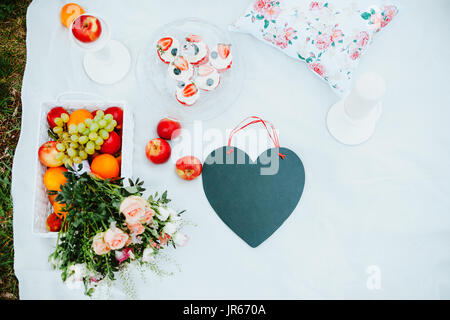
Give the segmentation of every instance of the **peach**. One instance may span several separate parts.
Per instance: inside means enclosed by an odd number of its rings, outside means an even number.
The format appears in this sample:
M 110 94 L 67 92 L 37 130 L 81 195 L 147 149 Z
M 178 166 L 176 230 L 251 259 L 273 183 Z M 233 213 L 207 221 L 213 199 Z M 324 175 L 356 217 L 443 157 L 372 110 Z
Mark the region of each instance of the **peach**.
M 45 143 L 40 147 L 38 152 L 39 158 L 42 164 L 48 167 L 58 167 L 62 165 L 63 164 L 62 160 L 57 160 L 56 155 L 57 157 L 58 151 L 56 147 L 57 143 L 56 141 L 49 141 Z

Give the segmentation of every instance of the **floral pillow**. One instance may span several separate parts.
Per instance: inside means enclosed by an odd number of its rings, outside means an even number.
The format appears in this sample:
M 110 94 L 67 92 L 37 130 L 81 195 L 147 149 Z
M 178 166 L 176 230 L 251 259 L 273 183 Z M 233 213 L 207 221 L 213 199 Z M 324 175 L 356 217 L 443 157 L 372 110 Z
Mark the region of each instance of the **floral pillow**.
M 351 81 L 352 75 L 358 64 L 358 60 L 372 41 L 374 35 L 389 24 L 398 11 L 395 5 L 370 6 L 362 8 L 356 1 L 346 0 L 312 1 L 302 0 L 254 0 L 243 15 L 231 26 L 231 30 L 251 34 L 257 38 L 267 42 L 281 50 L 291 57 L 305 62 L 316 74 L 329 83 L 338 95 L 342 96 L 351 89 Z

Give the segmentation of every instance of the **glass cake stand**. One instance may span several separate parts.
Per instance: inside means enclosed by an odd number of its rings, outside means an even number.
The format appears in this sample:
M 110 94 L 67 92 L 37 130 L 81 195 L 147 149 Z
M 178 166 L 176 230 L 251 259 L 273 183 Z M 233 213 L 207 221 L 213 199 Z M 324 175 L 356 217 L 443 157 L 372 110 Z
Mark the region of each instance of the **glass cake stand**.
M 238 49 L 228 32 L 207 21 L 196 18 L 188 18 L 169 23 L 161 27 L 152 34 L 146 42 L 138 55 L 136 67 L 136 74 L 140 92 L 144 95 L 149 107 L 154 108 L 161 108 L 167 117 L 173 118 L 183 122 L 191 122 L 195 120 L 209 120 L 218 116 L 233 105 L 240 94 L 244 80 L 244 64 Z M 175 98 L 176 82 L 168 74 L 168 64 L 163 63 L 158 57 L 156 46 L 159 39 L 169 36 L 178 39 L 182 45 L 186 36 L 192 34 L 201 36 L 210 49 L 219 43 L 231 44 L 232 64 L 231 68 L 221 73 L 221 81 L 217 89 L 208 92 L 200 89 L 200 97 L 194 105 L 186 106 L 179 103 Z

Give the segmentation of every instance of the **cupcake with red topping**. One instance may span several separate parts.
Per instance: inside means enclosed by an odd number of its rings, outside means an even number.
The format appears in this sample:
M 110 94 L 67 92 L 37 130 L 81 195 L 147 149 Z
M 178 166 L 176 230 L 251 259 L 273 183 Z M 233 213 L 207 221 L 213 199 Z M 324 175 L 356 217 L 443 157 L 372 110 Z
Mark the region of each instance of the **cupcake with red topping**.
M 187 106 L 191 106 L 196 103 L 196 102 L 199 98 L 200 94 L 200 92 L 198 88 L 194 82 L 182 83 L 182 82 L 177 86 L 175 95 L 177 100 L 182 104 Z
M 191 34 L 185 38 L 186 42 L 183 46 L 182 51 L 183 49 L 183 55 L 187 58 L 188 62 L 194 65 L 199 65 L 207 63 L 209 59 L 209 49 L 207 45 L 203 40 L 201 36 Z
M 193 77 L 194 73 L 194 67 L 182 56 L 177 56 L 174 60 L 174 61 L 169 64 L 168 72 L 171 78 L 172 78 L 177 81 L 187 82 Z
M 232 45 L 228 44 L 219 43 L 210 53 L 210 64 L 220 72 L 222 72 L 231 67 L 232 61 L 231 46 Z
M 164 63 L 168 64 L 174 61 L 175 57 L 179 54 L 180 44 L 178 40 L 174 38 L 170 37 L 166 37 L 159 39 L 156 46 L 157 48 L 157 52 L 158 56 Z
M 198 87 L 202 90 L 209 91 L 211 91 L 217 88 L 220 82 L 220 74 L 215 68 L 208 64 L 203 64 L 205 65 L 200 65 L 197 70 L 197 74 L 195 78 L 195 82 Z

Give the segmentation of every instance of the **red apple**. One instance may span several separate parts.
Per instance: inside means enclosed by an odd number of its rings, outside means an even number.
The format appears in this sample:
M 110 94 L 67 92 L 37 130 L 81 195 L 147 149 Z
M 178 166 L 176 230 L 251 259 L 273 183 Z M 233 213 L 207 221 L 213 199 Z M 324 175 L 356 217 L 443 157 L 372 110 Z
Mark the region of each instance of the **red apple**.
M 148 159 L 152 162 L 156 164 L 160 164 L 165 162 L 169 159 L 171 154 L 171 150 L 170 146 L 167 141 L 164 140 L 160 138 L 156 138 L 148 142 L 145 149 L 146 155 Z
M 121 146 L 121 137 L 115 132 L 113 131 L 109 133 L 109 135 L 108 139 L 104 140 L 100 150 L 101 153 L 114 154 L 116 153 L 120 150 Z
M 48 230 L 51 232 L 59 232 L 61 229 L 62 223 L 62 219 L 58 217 L 55 213 L 53 213 L 49 215 L 46 221 L 46 225 Z
M 69 114 L 64 108 L 60 107 L 55 107 L 50 110 L 47 115 L 47 119 L 49 127 L 52 129 L 57 126 L 55 122 L 53 121 L 57 118 L 60 118 L 62 113 L 66 113 L 68 116 Z
M 157 133 L 161 139 L 162 138 L 168 140 L 174 139 L 179 136 L 179 135 L 181 131 L 181 126 L 179 122 L 177 121 L 166 118 L 164 118 L 158 123 L 157 128 Z
M 187 180 L 192 180 L 196 178 L 201 174 L 202 170 L 202 163 L 198 158 L 191 156 L 187 156 L 180 158 L 176 163 L 176 171 L 177 173 L 182 179 Z
M 105 115 L 107 114 L 111 114 L 116 122 L 117 122 L 117 127 L 116 125 L 115 129 L 120 129 L 122 128 L 123 120 L 123 110 L 119 107 L 110 107 L 104 111 Z
M 56 148 L 57 142 L 55 141 L 49 141 L 45 143 L 40 147 L 38 152 L 39 158 L 42 164 L 48 167 L 58 167 L 62 165 L 63 164 L 62 160 L 57 160 L 56 157 L 57 153 L 58 155 L 58 151 Z
M 85 43 L 92 42 L 98 39 L 101 33 L 102 29 L 100 21 L 96 17 L 89 15 L 82 15 L 75 19 L 72 25 L 72 32 L 75 38 L 80 41 Z

